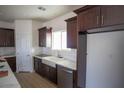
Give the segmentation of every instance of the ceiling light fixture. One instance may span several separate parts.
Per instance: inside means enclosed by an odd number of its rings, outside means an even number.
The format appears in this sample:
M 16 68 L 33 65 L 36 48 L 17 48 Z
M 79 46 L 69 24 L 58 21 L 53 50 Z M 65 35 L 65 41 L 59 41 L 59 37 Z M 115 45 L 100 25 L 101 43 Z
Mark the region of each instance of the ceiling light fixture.
M 41 6 L 39 6 L 38 9 L 43 11 L 47 11 L 45 10 L 47 9 Z

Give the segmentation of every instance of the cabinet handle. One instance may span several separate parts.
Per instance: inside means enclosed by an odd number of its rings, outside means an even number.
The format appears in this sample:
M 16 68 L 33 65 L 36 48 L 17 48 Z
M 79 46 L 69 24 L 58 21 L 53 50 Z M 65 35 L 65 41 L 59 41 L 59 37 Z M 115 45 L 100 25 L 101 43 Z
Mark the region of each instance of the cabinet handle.
M 104 23 L 104 16 L 102 14 L 102 17 L 101 22 L 103 26 Z
M 99 23 L 99 16 L 97 16 L 97 26 Z
M 63 68 L 63 71 L 71 74 L 74 72 L 70 70 L 64 70 Z

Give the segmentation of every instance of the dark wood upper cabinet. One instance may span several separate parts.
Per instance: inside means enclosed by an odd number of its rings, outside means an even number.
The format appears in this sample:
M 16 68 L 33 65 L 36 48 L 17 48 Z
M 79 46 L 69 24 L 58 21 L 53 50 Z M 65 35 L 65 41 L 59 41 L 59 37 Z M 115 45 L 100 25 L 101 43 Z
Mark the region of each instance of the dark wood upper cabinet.
M 52 47 L 52 28 L 48 28 L 50 29 L 47 29 L 46 36 L 46 47 Z
M 12 29 L 0 28 L 0 47 L 14 47 L 15 45 L 14 32 L 14 30 Z
M 109 26 L 113 25 L 124 24 L 124 14 L 123 9 L 124 11 L 124 5 L 119 5 L 121 6 L 117 5 L 104 5 L 106 6 L 101 6 L 101 26 Z
M 99 6 L 101 5 L 98 6 L 94 5 L 94 6 L 92 5 L 90 6 L 86 6 L 76 10 L 73 12 L 77 13 L 77 27 L 79 32 L 86 31 L 89 29 L 93 29 L 99 27 L 99 28 L 102 27 L 111 26 L 124 24 L 124 14 L 123 9 L 124 11 L 124 5 L 103 5 Z
M 82 12 L 79 12 L 77 16 L 77 27 L 79 32 L 82 31 L 86 31 L 87 29 L 99 27 L 100 25 L 100 7 L 98 6 L 96 7 L 88 8 L 88 9 Z
M 0 29 L 0 47 L 3 47 L 4 46 L 5 36 L 5 32 L 4 31 Z
M 52 29 L 50 28 L 51 29 L 47 29 L 47 27 L 42 27 L 44 28 L 40 28 L 39 31 L 39 46 L 42 47 L 51 47 L 52 33 Z
M 46 47 L 46 33 L 47 29 L 48 28 L 44 27 L 40 29 L 39 30 L 39 46 L 42 47 Z
M 6 31 L 6 46 L 10 46 L 11 47 L 15 46 L 14 35 L 14 31 Z
M 14 33 L 15 35 L 14 31 L 11 31 L 9 37 L 10 35 L 10 43 L 11 41 L 10 46 L 15 46 L 15 37 Z
M 64 21 L 68 22 L 67 23 L 67 47 L 70 48 L 77 48 L 77 17 L 72 17 L 74 18 L 70 18 Z

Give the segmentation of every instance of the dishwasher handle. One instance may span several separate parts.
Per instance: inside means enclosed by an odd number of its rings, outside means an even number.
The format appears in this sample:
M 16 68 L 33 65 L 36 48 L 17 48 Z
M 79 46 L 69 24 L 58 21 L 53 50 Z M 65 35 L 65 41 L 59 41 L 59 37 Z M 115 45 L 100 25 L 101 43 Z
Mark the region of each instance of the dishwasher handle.
M 72 70 L 68 70 L 62 69 L 64 72 L 72 74 L 74 72 Z

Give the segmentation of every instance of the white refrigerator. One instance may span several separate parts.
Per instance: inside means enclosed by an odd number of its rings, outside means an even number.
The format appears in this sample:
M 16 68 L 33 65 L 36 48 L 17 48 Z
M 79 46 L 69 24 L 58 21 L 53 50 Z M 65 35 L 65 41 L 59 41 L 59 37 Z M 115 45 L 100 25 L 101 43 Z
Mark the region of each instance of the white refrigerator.
M 87 37 L 87 57 L 86 74 L 86 87 L 89 88 L 117 88 L 124 87 L 124 31 L 117 31 L 113 32 L 97 33 L 92 34 L 88 34 Z

